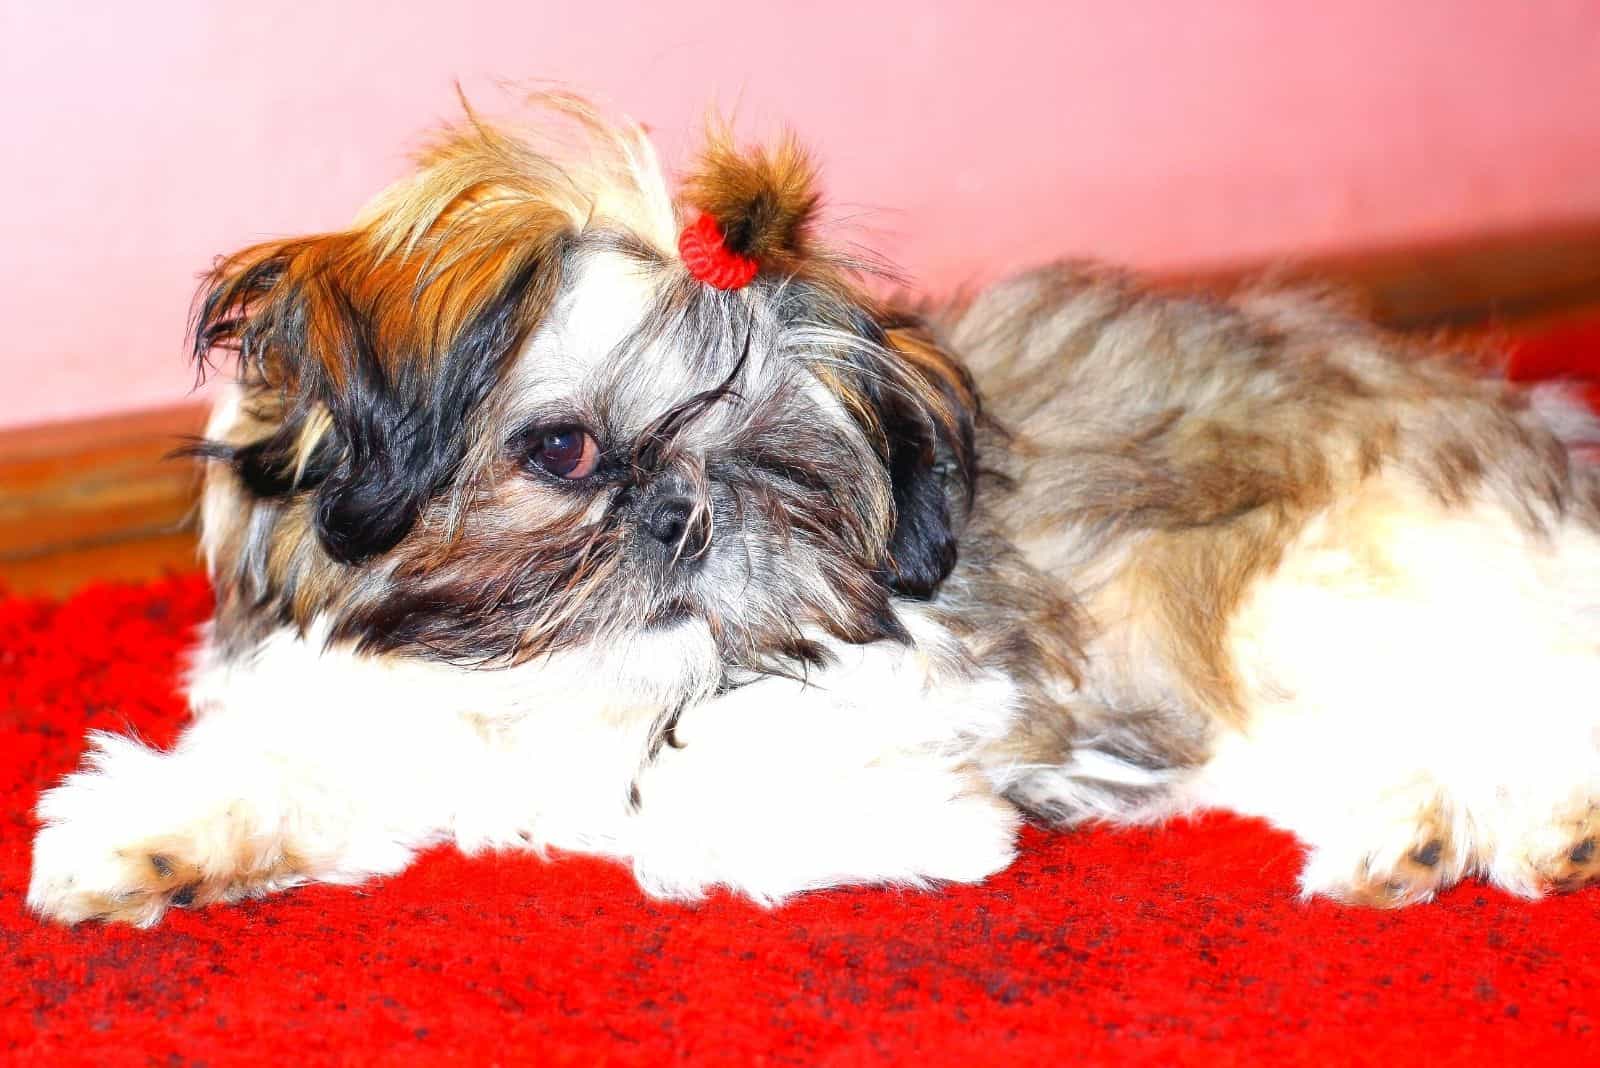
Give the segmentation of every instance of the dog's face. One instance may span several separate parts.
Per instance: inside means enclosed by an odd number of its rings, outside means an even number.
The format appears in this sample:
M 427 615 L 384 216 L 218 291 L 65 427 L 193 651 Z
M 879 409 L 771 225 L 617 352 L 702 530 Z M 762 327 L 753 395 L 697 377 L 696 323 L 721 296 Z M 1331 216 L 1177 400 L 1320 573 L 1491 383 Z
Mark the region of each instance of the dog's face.
M 417 177 L 384 195 L 355 230 L 254 248 L 223 262 L 208 284 L 196 331 L 198 349 L 237 348 L 244 396 L 237 418 L 201 450 L 233 471 L 214 476 L 203 517 L 224 628 L 319 624 L 370 649 L 500 665 L 575 646 L 624 647 L 646 635 L 693 627 L 705 632 L 721 666 L 785 671 L 818 655 L 809 633 L 862 642 L 902 636 L 892 598 L 929 596 L 954 564 L 958 517 L 971 490 L 974 399 L 968 379 L 916 322 L 891 317 L 816 248 L 808 231 L 816 200 L 805 159 L 790 147 L 742 157 L 716 142 L 689 187 L 696 207 L 717 219 L 729 247 L 761 264 L 760 274 L 739 289 L 719 290 L 689 272 L 675 250 L 679 219 L 640 138 L 593 124 L 583 167 L 563 167 L 478 124 L 431 152 Z

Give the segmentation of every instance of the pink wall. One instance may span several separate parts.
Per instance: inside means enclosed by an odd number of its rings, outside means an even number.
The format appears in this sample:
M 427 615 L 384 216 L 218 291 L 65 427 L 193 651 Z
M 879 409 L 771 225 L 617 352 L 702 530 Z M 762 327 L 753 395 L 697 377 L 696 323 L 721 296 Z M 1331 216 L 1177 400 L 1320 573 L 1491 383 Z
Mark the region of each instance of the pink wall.
M 1077 0 L 1024 3 L 818 3 L 803 18 L 762 2 L 402 3 L 332 0 L 316 5 L 247 5 L 188 0 L 137 4 L 0 1 L 4 118 L 0 237 L 0 425 L 164 403 L 183 397 L 190 381 L 180 348 L 194 276 L 216 253 L 265 236 L 337 226 L 398 169 L 418 130 L 453 113 L 452 77 L 491 100 L 491 78 L 551 78 L 597 94 L 656 128 L 672 161 L 710 103 L 737 104 L 742 129 L 757 132 L 787 121 L 819 149 L 837 208 L 923 285 L 938 288 L 1068 251 L 1153 266 L 1211 262 L 1337 246 L 1356 246 L 1600 214 L 1600 5 L 1590 0 L 1352 0 L 1316 5 L 1269 0 Z

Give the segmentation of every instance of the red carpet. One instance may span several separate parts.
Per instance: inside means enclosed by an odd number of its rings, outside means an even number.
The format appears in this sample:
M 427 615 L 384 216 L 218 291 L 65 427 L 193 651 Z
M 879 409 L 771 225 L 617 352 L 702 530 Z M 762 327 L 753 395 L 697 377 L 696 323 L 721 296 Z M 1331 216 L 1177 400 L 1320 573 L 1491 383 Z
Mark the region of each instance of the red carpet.
M 207 592 L 198 578 L 179 578 L 144 587 L 94 588 L 62 604 L 0 599 L 0 820 L 0 1064 L 446 1063 L 849 1064 L 909 1061 L 944 1064 L 1027 1063 L 1383 1064 L 1571 1064 L 1600 1062 L 1600 888 L 1529 904 L 1477 886 L 1460 887 L 1432 905 L 1392 914 L 1297 902 L 1291 893 L 1299 852 L 1291 840 L 1256 825 L 1219 817 L 1158 830 L 1028 834 L 1021 863 L 986 886 L 929 894 L 874 890 L 817 894 L 771 913 L 722 897 L 696 909 L 646 903 L 620 868 L 586 859 L 464 858 L 443 849 L 369 892 L 314 887 L 235 908 L 173 913 L 157 930 L 43 927 L 21 909 L 37 793 L 75 763 L 85 728 L 134 726 L 158 743 L 172 739 L 182 719 L 175 681 L 190 628 L 206 614 Z M 1518 345 L 1514 364 L 1530 375 L 1584 368 L 1600 382 L 1600 322 Z

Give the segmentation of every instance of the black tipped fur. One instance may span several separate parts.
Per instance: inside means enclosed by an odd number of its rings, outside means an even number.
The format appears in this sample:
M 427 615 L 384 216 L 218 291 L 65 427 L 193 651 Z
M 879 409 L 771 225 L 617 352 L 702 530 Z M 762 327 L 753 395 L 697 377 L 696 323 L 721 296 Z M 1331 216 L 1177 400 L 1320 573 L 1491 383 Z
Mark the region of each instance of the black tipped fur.
M 953 383 L 921 370 L 915 370 L 937 394 L 942 412 L 931 410 L 924 398 L 896 385 L 869 379 L 869 394 L 875 405 L 889 453 L 886 458 L 896 515 L 883 581 L 897 594 L 921 600 L 930 599 L 957 563 L 960 522 L 974 495 L 975 423 L 978 417 L 976 394 L 965 371 L 952 362 L 949 366 L 961 377 Z M 894 320 L 884 327 L 873 324 L 862 331 L 889 349 L 887 329 L 923 329 L 915 320 Z
M 303 245 L 292 245 L 227 280 L 215 280 L 202 301 L 193 334 L 197 362 L 204 368 L 215 349 L 237 349 L 242 377 L 278 387 L 287 399 L 287 412 L 272 435 L 240 446 L 206 441 L 189 452 L 231 464 L 245 487 L 262 499 L 314 492 L 315 525 L 322 546 L 334 560 L 353 565 L 390 550 L 410 531 L 430 499 L 453 481 L 465 452 L 466 421 L 500 378 L 504 361 L 515 353 L 532 324 L 526 297 L 544 262 L 531 256 L 459 332 L 447 353 L 383 353 L 372 322 L 383 309 L 359 306 L 339 280 L 325 270 L 314 276 L 315 286 L 285 283 L 292 258 L 304 252 Z M 306 425 L 325 410 L 331 424 L 308 457 L 298 455 Z M 337 367 L 344 382 L 336 387 L 330 379 L 329 367 Z M 418 369 L 436 363 L 436 372 Z

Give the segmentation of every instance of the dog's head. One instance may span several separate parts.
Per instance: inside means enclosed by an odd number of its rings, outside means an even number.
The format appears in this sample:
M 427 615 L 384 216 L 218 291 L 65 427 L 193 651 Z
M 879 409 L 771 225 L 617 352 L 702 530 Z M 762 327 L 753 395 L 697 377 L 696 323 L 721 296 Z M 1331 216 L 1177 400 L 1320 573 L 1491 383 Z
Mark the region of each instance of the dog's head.
M 930 596 L 955 563 L 957 528 L 972 488 L 975 399 L 969 379 L 920 322 L 893 314 L 859 287 L 847 265 L 816 243 L 814 171 L 793 143 L 743 154 L 715 135 L 678 202 L 669 193 L 642 132 L 602 122 L 581 104 L 559 100 L 553 109 L 582 134 L 580 151 L 564 160 L 474 119 L 427 151 L 415 176 L 382 194 L 351 230 L 254 246 L 220 262 L 202 289 L 195 333 L 198 358 L 237 352 L 241 404 L 198 450 L 215 462 L 203 522 L 224 621 L 232 614 L 327 632 L 370 649 L 499 664 L 588 643 L 621 644 L 667 627 L 706 629 L 723 663 L 766 670 L 817 655 L 808 633 L 857 642 L 902 636 L 893 601 Z

